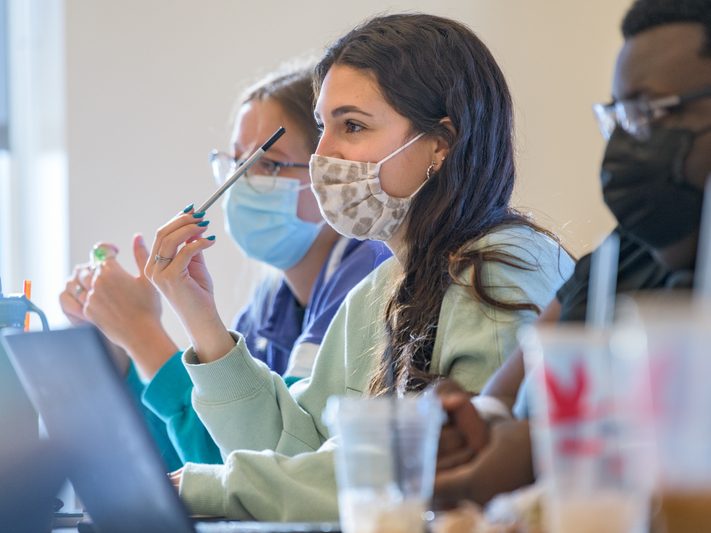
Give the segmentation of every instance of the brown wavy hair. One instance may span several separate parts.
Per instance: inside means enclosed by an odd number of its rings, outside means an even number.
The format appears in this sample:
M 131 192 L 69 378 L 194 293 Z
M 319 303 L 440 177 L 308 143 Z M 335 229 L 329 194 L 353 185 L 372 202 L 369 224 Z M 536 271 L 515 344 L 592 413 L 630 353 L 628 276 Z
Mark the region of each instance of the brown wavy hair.
M 278 103 L 286 114 L 293 120 L 303 136 L 307 149 L 313 153 L 316 149 L 320 134 L 313 115 L 315 100 L 313 88 L 313 64 L 296 62 L 284 65 L 244 90 L 232 114 L 232 125 L 241 106 L 251 101 L 256 100 L 260 101 L 268 99 Z
M 407 250 L 404 273 L 386 307 L 387 344 L 369 386 L 368 394 L 377 395 L 393 390 L 417 391 L 435 378 L 430 368 L 440 309 L 445 292 L 469 267 L 473 267 L 471 278 L 466 284 L 473 298 L 497 308 L 541 312 L 537 306 L 528 302 L 503 302 L 493 297 L 482 281 L 482 270 L 487 263 L 496 262 L 531 271 L 537 267 L 509 253 L 494 249 L 474 250 L 466 246 L 500 226 L 525 224 L 540 229 L 509 205 L 515 182 L 512 100 L 503 74 L 489 50 L 468 27 L 454 20 L 423 14 L 395 14 L 373 18 L 357 27 L 331 45 L 315 68 L 314 85 L 317 93 L 329 69 L 336 64 L 349 66 L 373 74 L 385 99 L 396 111 L 410 120 L 413 131 L 443 138 L 451 148 L 440 169 L 413 199 L 405 224 L 404 240 Z M 441 123 L 446 116 L 451 120 L 454 132 Z

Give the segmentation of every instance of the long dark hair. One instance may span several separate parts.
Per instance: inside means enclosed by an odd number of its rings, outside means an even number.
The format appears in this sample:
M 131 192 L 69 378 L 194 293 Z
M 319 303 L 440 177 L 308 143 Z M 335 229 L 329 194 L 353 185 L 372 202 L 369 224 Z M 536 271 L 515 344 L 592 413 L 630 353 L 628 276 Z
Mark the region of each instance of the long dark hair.
M 445 293 L 465 269 L 473 266 L 473 277 L 467 283 L 474 297 L 492 306 L 514 310 L 540 310 L 532 303 L 499 301 L 490 296 L 482 282 L 481 272 L 485 262 L 496 261 L 520 268 L 534 268 L 513 255 L 494 250 L 470 250 L 466 245 L 504 224 L 532 224 L 509 206 L 515 180 L 512 100 L 503 74 L 486 46 L 463 24 L 445 18 L 423 14 L 396 14 L 370 19 L 331 45 L 315 68 L 314 83 L 318 92 L 329 69 L 337 63 L 366 71 L 374 75 L 385 98 L 396 111 L 410 120 L 413 131 L 440 137 L 448 142 L 450 150 L 440 169 L 414 198 L 404 224 L 407 255 L 403 276 L 386 307 L 386 329 L 388 340 L 378 370 L 372 377 L 368 392 L 377 395 L 396 387 L 407 390 L 419 390 L 431 380 L 430 366 L 441 304 Z M 441 123 L 445 116 L 450 118 L 454 132 Z

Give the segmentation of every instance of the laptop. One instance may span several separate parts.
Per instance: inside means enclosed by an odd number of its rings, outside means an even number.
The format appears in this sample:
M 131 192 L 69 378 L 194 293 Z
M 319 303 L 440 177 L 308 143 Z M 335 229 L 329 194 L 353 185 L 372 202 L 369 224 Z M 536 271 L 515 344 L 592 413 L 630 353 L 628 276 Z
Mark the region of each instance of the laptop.
M 43 419 L 50 441 L 67 453 L 69 477 L 97 531 L 112 533 L 120 531 L 244 533 L 249 532 L 338 532 L 338 525 L 331 523 L 271 523 L 228 521 L 195 521 L 191 519 L 177 492 L 168 479 L 165 466 L 142 418 L 111 357 L 109 347 L 100 332 L 91 325 L 57 331 L 13 334 L 2 337 L 10 359 L 28 396 Z M 88 531 L 92 526 L 86 523 L 81 530 Z

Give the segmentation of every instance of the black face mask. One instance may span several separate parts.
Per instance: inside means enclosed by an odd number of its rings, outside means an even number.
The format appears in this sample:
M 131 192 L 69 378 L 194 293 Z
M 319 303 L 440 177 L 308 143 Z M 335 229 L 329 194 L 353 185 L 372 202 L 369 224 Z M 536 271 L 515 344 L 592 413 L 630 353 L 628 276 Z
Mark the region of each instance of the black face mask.
M 640 141 L 618 127 L 611 136 L 606 149 L 602 165 L 601 174 L 604 201 L 622 227 L 632 235 L 653 248 L 660 249 L 677 242 L 699 229 L 704 191 L 690 185 L 684 174 L 684 166 L 696 137 L 711 130 L 706 129 L 698 133 L 690 130 L 653 127 L 648 141 Z

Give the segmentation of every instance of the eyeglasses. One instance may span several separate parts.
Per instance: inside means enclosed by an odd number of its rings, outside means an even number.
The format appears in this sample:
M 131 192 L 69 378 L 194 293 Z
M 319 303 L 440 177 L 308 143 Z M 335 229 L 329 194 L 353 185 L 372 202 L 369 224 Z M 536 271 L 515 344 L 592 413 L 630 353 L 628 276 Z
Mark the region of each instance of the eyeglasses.
M 609 139 L 616 127 L 620 127 L 635 138 L 643 141 L 648 139 L 652 122 L 674 111 L 691 101 L 711 96 L 711 86 L 703 89 L 679 95 L 673 95 L 651 100 L 643 97 L 637 99 L 623 100 L 606 104 L 597 104 L 593 106 L 600 130 L 605 139 Z
M 216 150 L 212 150 L 209 155 L 209 160 L 213 173 L 213 177 L 218 185 L 222 185 L 226 179 L 234 173 L 235 169 L 243 164 L 246 160 L 235 158 L 230 154 Z M 305 163 L 287 162 L 273 160 L 266 157 L 261 157 L 249 170 L 245 176 L 248 180 L 249 175 L 278 176 L 282 169 L 287 168 L 299 168 L 308 169 L 309 165 Z

